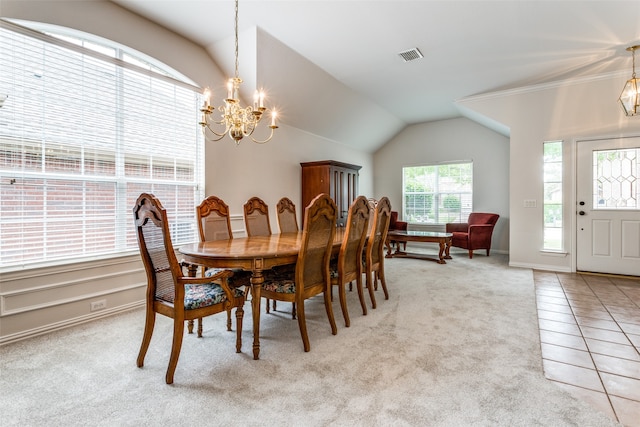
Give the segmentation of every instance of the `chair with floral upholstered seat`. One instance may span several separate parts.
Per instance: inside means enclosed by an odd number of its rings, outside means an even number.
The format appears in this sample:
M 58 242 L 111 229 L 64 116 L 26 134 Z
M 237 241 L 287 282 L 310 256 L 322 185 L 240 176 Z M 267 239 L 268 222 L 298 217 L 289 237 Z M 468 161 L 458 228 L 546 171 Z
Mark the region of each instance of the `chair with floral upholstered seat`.
M 152 194 L 143 193 L 139 196 L 133 209 L 134 220 L 138 243 L 147 278 L 145 327 L 141 345 L 137 360 L 137 366 L 142 367 L 152 337 L 157 313 L 173 319 L 173 333 L 171 353 L 165 379 L 167 384 L 172 384 L 181 348 L 184 332 L 184 322 L 223 312 L 236 307 L 236 352 L 241 352 L 241 338 L 244 298 L 243 288 L 231 289 L 227 280 L 233 275 L 233 271 L 223 270 L 210 277 L 188 277 L 183 274 L 182 267 L 177 258 L 171 240 L 166 211 L 159 200 Z
M 196 208 L 196 215 L 200 240 L 202 242 L 208 241 L 229 240 L 233 238 L 233 236 L 230 219 L 230 211 L 228 205 L 219 197 L 212 195 L 204 199 Z M 247 294 L 251 286 L 250 280 L 252 273 L 241 269 L 233 269 L 234 275 L 228 280 L 231 287 L 244 287 Z M 222 269 L 216 268 L 208 268 L 202 272 L 204 276 L 210 277 L 216 274 Z M 231 324 L 231 313 L 229 310 L 227 320 L 227 327 L 230 328 Z M 201 319 L 198 319 L 198 330 L 201 334 L 202 326 Z M 188 327 L 191 334 L 193 326 L 191 322 Z
M 297 303 L 297 318 L 305 352 L 311 351 L 306 324 L 305 305 L 305 300 L 323 293 L 325 307 L 333 335 L 337 333 L 330 295 L 330 279 L 329 264 L 336 230 L 337 210 L 336 203 L 325 193 L 316 196 L 305 209 L 301 242 L 294 273 L 287 277 L 279 277 L 273 280 L 265 280 L 261 289 L 262 297 L 273 300 Z
M 346 284 L 356 280 L 358 294 L 364 315 L 368 314 L 367 313 L 362 282 L 363 267 L 363 254 L 365 243 L 367 236 L 370 213 L 370 207 L 367 198 L 363 196 L 358 196 L 350 206 L 344 233 L 344 236 L 338 256 L 337 261 L 331 265 L 331 286 L 338 286 L 339 300 L 346 327 L 350 327 L 350 321 L 347 304 L 346 295 Z
M 263 236 L 272 234 L 270 225 L 268 205 L 263 200 L 258 197 L 252 197 L 243 206 L 245 225 L 247 236 Z M 264 272 L 265 276 L 271 276 L 275 275 L 279 276 L 288 274 L 294 269 L 290 266 L 285 265 L 276 267 L 274 269 Z M 296 319 L 296 309 L 295 302 L 292 306 L 292 319 Z M 267 299 L 265 306 L 266 312 L 270 313 L 270 303 Z M 273 301 L 273 310 L 276 311 L 276 301 Z

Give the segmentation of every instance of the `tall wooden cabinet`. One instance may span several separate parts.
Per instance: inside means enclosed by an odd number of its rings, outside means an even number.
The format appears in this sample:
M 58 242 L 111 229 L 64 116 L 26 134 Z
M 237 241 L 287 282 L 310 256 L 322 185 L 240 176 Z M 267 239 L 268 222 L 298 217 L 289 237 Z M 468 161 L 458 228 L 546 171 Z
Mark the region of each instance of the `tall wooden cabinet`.
M 302 171 L 302 221 L 304 221 L 304 215 L 303 210 L 318 194 L 327 193 L 333 199 L 337 206 L 338 210 L 338 216 L 337 220 L 338 226 L 344 226 L 348 216 L 349 207 L 358 195 L 358 183 L 360 166 L 329 160 L 321 161 L 301 163 Z

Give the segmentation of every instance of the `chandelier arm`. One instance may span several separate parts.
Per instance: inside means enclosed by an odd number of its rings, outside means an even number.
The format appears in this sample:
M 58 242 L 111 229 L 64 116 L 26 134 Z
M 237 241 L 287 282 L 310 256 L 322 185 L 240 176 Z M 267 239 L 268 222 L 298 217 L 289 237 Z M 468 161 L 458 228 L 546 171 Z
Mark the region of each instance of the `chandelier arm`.
M 270 141 L 272 138 L 274 134 L 274 130 L 278 128 L 278 126 L 269 126 L 271 129 L 270 134 L 268 138 L 264 140 L 257 140 L 251 135 L 249 135 L 250 139 L 254 142 L 259 144 L 263 144 Z
M 207 123 L 203 128 L 205 138 L 212 141 L 218 141 L 224 137 L 227 133 L 228 132 L 222 133 L 218 133 L 211 128 Z M 215 138 L 207 136 L 207 131 L 212 134 L 216 135 L 219 138 Z
M 213 120 L 211 117 L 212 112 L 216 110 L 215 109 L 211 110 L 205 110 L 205 113 L 203 117 L 203 121 L 199 124 L 203 127 L 203 131 L 206 139 L 207 135 L 207 130 L 211 133 L 219 137 L 220 138 L 208 138 L 213 141 L 217 141 L 221 139 L 224 135 L 228 133 L 229 129 L 228 123 L 224 119 L 224 118 L 219 121 Z M 221 133 L 216 132 L 212 127 L 212 121 L 214 125 L 225 125 L 225 130 Z

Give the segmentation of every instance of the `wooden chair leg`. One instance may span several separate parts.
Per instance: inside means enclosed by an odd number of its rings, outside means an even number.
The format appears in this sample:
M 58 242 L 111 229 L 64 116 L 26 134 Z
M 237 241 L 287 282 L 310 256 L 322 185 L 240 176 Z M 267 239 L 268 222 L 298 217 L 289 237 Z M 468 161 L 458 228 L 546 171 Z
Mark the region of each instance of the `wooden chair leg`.
M 296 303 L 294 303 L 296 302 L 292 303 L 292 319 L 295 320 L 296 318 L 297 313 L 296 312 Z
M 297 318 L 300 332 L 303 343 L 303 347 L 305 352 L 310 352 L 310 345 L 306 325 L 306 319 L 304 307 L 304 301 L 298 308 Z
M 166 375 L 166 384 L 172 384 L 173 382 L 175 369 L 176 369 L 182 343 L 184 331 L 184 319 L 174 319 L 174 325 L 173 340 L 170 358 L 168 367 Z
M 203 329 L 203 325 L 202 318 L 198 318 L 197 331 L 197 337 L 200 338 L 204 335 L 202 335 Z
M 468 253 L 469 251 L 469 258 L 472 259 L 473 257 L 473 250 L 469 250 Z
M 356 279 L 356 285 L 358 293 L 358 295 L 362 309 L 363 315 L 367 315 L 367 310 L 364 295 L 364 293 L 362 279 L 361 277 L 358 279 Z
M 144 331 L 141 345 L 137 359 L 137 366 L 142 367 L 144 363 L 144 359 L 150 343 L 154 328 L 155 322 L 155 312 L 152 310 L 147 310 L 146 314 L 146 318 Z
M 188 333 L 191 334 L 193 333 L 194 324 L 194 320 L 189 320 L 188 323 Z
M 374 288 L 373 284 L 371 280 L 373 275 L 374 279 L 375 279 L 374 272 L 368 272 L 367 275 L 366 285 L 368 289 L 371 301 L 372 307 L 374 310 L 376 307 L 376 301 L 374 293 Z
M 345 322 L 345 327 L 350 327 L 350 319 L 349 317 L 346 296 L 346 287 L 344 284 L 340 284 L 338 288 L 339 294 L 339 299 L 342 312 Z
M 242 340 L 242 332 L 243 322 L 244 310 L 242 306 L 239 306 L 236 310 L 236 327 L 237 331 L 236 342 L 236 352 L 241 354 Z
M 231 309 L 228 309 L 227 312 L 227 331 L 231 331 L 232 329 L 232 322 L 231 317 L 232 319 Z
M 330 295 L 326 291 L 323 293 L 324 297 L 325 307 L 326 311 L 330 324 L 333 336 L 337 334 L 337 327 L 333 311 L 333 307 L 330 299 Z
M 380 280 L 383 291 L 385 296 L 385 300 L 388 300 L 389 298 L 388 290 L 386 285 L 386 281 L 384 272 L 384 268 L 381 263 L 380 270 L 378 276 Z

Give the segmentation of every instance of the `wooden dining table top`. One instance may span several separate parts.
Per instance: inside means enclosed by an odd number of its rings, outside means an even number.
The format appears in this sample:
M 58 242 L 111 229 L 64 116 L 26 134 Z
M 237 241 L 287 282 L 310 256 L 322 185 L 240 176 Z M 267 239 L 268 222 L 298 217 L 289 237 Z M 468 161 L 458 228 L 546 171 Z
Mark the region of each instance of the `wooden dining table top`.
M 242 268 L 246 270 L 267 269 L 277 265 L 292 264 L 296 262 L 302 239 L 302 232 L 295 233 L 283 233 L 264 236 L 253 236 L 214 241 L 199 242 L 180 246 L 179 251 L 187 261 L 211 267 L 234 268 Z M 344 236 L 344 228 L 338 227 L 334 239 L 334 250 L 339 250 Z M 261 265 L 257 266 L 255 260 L 262 260 Z
M 180 247 L 179 251 L 186 262 L 214 268 L 240 268 L 252 272 L 251 282 L 252 294 L 251 300 L 253 323 L 253 355 L 255 360 L 259 359 L 260 351 L 260 318 L 261 286 L 264 281 L 263 271 L 270 269 L 276 266 L 296 263 L 302 240 L 303 232 L 296 233 L 286 233 L 236 238 L 226 240 L 210 241 L 188 244 Z M 338 254 L 344 235 L 345 228 L 337 227 L 333 245 L 333 253 Z M 195 275 L 195 269 L 190 269 L 191 273 Z

